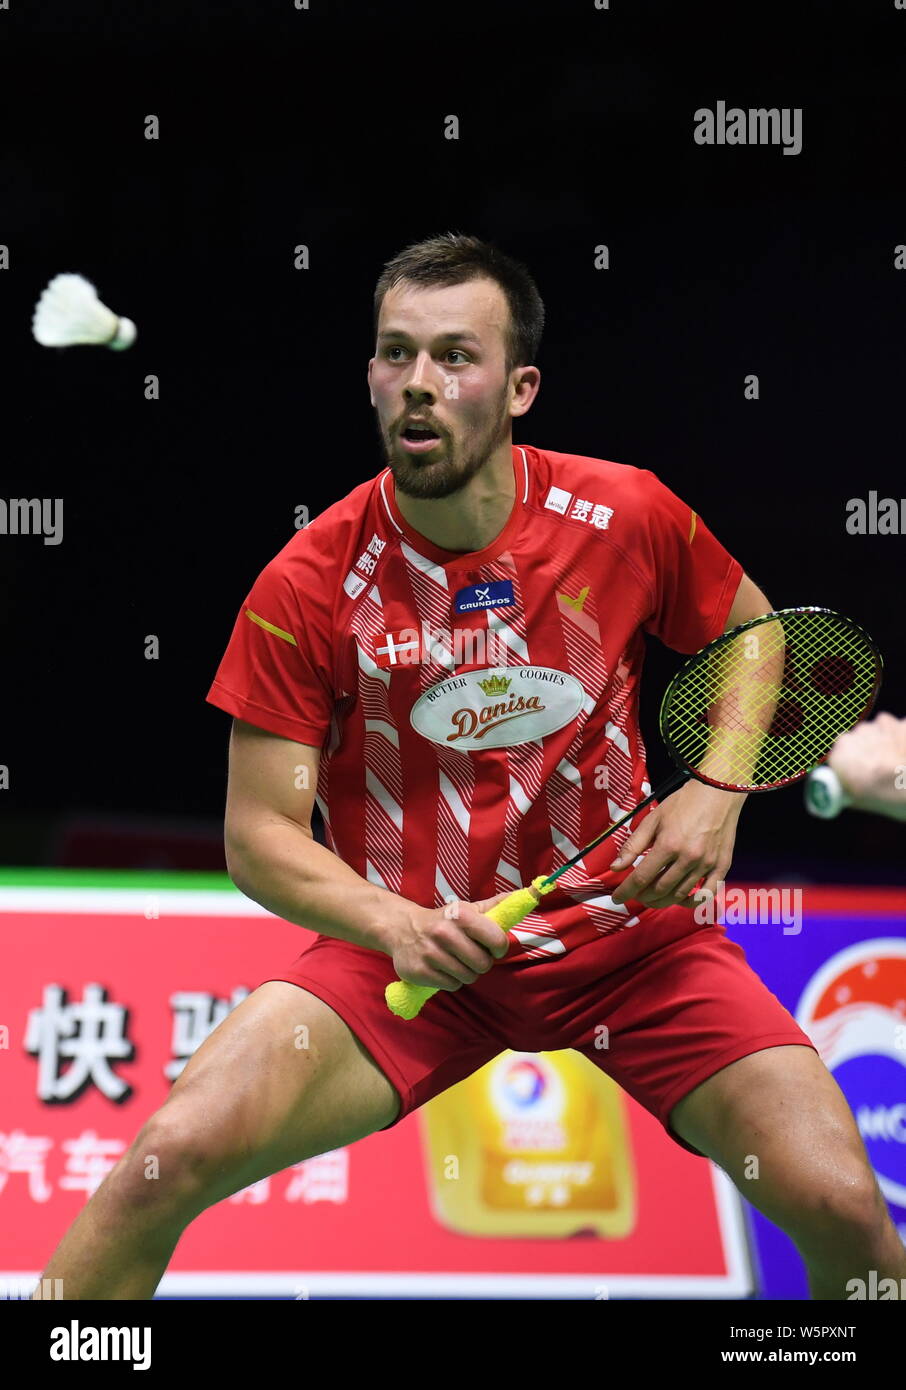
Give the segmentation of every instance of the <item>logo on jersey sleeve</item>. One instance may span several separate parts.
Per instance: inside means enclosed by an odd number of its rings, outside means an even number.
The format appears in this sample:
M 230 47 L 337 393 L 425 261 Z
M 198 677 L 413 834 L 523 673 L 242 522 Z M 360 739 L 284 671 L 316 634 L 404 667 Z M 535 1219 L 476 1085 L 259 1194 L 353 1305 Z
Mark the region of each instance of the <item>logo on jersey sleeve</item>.
M 412 707 L 410 721 L 417 732 L 434 743 L 467 751 L 512 746 L 542 737 L 563 727 L 576 717 L 585 702 L 585 689 L 574 676 L 553 668 L 534 666 L 479 669 L 441 681 L 423 693 Z
M 379 563 L 387 544 L 386 540 L 380 538 L 377 533 L 373 533 L 367 547 L 359 556 L 353 569 L 348 572 L 343 583 L 344 592 L 351 598 L 356 598 L 364 590 L 370 579 L 374 578 L 379 567 Z
M 459 590 L 455 595 L 454 605 L 456 613 L 465 613 L 477 610 L 513 606 L 515 602 L 512 582 L 508 580 L 473 585 Z
M 614 509 L 600 502 L 580 497 L 571 493 L 553 486 L 549 490 L 544 504 L 545 508 L 554 511 L 568 519 L 590 524 L 597 529 L 607 529 L 614 514 Z
M 346 576 L 343 585 L 343 589 L 350 598 L 356 598 L 364 590 L 367 585 L 367 580 L 351 571 Z
M 571 501 L 573 494 L 555 486 L 551 486 L 548 493 L 544 504 L 545 508 L 555 511 L 562 515 L 565 515 Z

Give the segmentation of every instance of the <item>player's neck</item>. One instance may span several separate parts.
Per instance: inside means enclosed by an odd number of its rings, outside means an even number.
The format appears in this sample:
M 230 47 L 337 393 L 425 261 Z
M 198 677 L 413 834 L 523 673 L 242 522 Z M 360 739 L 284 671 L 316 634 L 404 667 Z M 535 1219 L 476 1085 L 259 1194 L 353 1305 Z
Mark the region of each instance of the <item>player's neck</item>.
M 395 501 L 399 511 L 411 527 L 437 547 L 457 553 L 470 553 L 483 550 L 497 537 L 507 524 L 513 509 L 515 493 L 511 440 L 507 439 L 460 491 L 448 497 L 435 499 L 414 498 L 394 488 Z

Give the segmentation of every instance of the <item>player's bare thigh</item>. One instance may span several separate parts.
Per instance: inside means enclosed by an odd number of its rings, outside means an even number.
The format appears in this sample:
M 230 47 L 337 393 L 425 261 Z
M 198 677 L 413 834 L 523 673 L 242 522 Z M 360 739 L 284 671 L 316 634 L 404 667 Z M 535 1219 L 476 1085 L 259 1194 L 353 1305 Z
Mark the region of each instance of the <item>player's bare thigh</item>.
M 318 997 L 289 982 L 269 981 L 254 991 L 212 1032 L 189 1061 L 156 1118 L 160 1125 L 177 1124 L 199 1162 L 209 1157 L 231 1191 L 308 1158 L 352 1142 L 391 1123 L 399 1111 L 399 1095 L 342 1019 Z
M 850 1204 L 854 1212 L 876 1205 L 876 1185 L 856 1122 L 840 1088 L 815 1051 L 806 1046 L 790 1044 L 759 1050 L 723 1068 L 698 1086 L 670 1110 L 670 1122 L 679 1134 L 723 1168 L 751 1201 L 786 1229 L 805 1223 L 831 1206 Z
M 790 1044 L 758 1050 L 716 1071 L 674 1106 L 670 1113 L 670 1122 L 681 1135 L 719 1163 L 734 1158 L 744 1131 L 746 1138 L 772 1138 L 791 1132 L 801 1120 L 810 1121 L 815 1114 L 836 1122 L 847 1129 L 854 1121 L 840 1089 L 816 1053 L 810 1047 Z

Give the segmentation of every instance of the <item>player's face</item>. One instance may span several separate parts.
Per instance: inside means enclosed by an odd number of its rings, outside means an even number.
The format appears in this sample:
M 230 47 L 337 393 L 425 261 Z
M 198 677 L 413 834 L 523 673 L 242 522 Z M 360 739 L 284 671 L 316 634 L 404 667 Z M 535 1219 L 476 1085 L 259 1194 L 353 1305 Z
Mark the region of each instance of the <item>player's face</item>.
M 512 393 L 506 367 L 504 334 L 510 312 L 505 295 L 497 283 L 483 278 L 456 285 L 435 288 L 402 283 L 386 293 L 381 307 L 376 354 L 369 364 L 369 384 L 383 448 L 398 490 L 415 498 L 442 498 L 460 490 L 510 436 Z M 419 439 L 410 433 L 413 415 L 431 431 Z

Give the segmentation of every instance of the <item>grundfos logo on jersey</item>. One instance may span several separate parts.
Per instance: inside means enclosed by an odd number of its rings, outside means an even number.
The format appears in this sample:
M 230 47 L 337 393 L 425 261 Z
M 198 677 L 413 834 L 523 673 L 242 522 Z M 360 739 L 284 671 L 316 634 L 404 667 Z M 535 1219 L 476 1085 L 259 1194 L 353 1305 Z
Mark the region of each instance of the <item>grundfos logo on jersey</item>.
M 473 585 L 459 590 L 455 595 L 454 606 L 456 613 L 465 613 L 477 610 L 514 606 L 515 602 L 512 581 L 506 580 Z
M 807 984 L 796 1011 L 797 1022 L 807 1032 L 850 1104 L 884 1196 L 897 1210 L 894 1218 L 901 1221 L 906 1207 L 906 942 L 895 937 L 861 941 L 840 951 L 822 964 Z
M 543 666 L 516 666 L 479 669 L 450 677 L 424 692 L 412 708 L 410 720 L 417 732 L 432 742 L 466 751 L 511 746 L 533 740 L 560 729 L 576 717 L 584 702 L 585 692 L 580 682 L 567 673 Z

